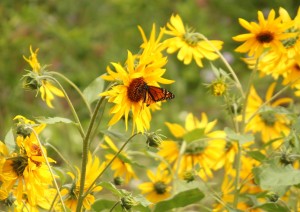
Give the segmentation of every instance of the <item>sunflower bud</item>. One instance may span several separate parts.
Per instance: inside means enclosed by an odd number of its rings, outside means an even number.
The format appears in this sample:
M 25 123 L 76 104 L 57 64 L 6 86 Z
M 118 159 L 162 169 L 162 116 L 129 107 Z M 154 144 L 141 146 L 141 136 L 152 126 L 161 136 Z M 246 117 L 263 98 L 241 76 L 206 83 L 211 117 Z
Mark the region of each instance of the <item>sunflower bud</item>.
M 189 183 L 190 182 L 194 181 L 195 179 L 195 175 L 193 171 L 186 171 L 185 173 L 184 171 L 183 178 L 184 180 Z
M 37 80 L 34 78 L 30 76 L 26 76 L 24 77 L 23 86 L 24 88 L 30 90 L 36 90 L 40 88 L 41 86 L 41 85 L 38 80 Z
M 121 205 L 123 209 L 129 210 L 134 206 L 138 205 L 138 202 L 134 200 L 134 198 L 130 195 L 126 196 L 125 196 L 121 198 Z
M 279 198 L 278 194 L 274 192 L 268 192 L 266 196 L 270 202 L 277 202 Z
M 147 135 L 147 140 L 146 142 L 149 147 L 151 147 L 158 148 L 160 145 L 162 141 L 161 134 L 157 134 L 156 132 L 153 132 L 149 133 L 145 133 L 146 137 Z
M 118 185 L 116 186 L 121 185 L 124 183 L 124 179 L 123 178 L 118 176 L 119 177 L 115 177 L 113 181 L 115 185 Z

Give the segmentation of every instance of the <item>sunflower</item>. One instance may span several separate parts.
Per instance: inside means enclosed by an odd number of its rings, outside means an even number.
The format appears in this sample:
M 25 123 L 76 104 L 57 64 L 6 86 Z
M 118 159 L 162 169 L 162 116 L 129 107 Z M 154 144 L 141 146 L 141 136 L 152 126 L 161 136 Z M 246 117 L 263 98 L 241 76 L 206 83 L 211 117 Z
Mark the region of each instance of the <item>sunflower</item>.
M 33 71 L 29 71 L 29 74 L 25 75 L 25 79 L 24 86 L 27 88 L 34 89 L 38 89 L 41 94 L 41 96 L 42 100 L 46 102 L 47 105 L 51 108 L 53 108 L 52 102 L 54 99 L 54 95 L 58 96 L 59 97 L 64 97 L 64 95 L 62 91 L 58 88 L 53 85 L 49 80 L 44 79 L 40 80 L 39 77 L 44 76 L 46 71 L 45 68 L 47 67 L 41 67 L 41 66 L 37 58 L 37 53 L 39 49 L 34 50 L 33 52 L 31 45 L 30 47 L 30 51 L 31 55 L 27 59 L 24 55 L 23 57 L 30 65 Z
M 178 142 L 169 140 L 162 142 L 161 147 L 158 154 L 167 160 L 171 164 L 173 165 L 174 170 L 178 171 L 178 175 L 182 176 L 186 173 L 194 170 L 198 167 L 200 167 L 199 175 L 204 179 L 208 177 L 212 177 L 212 169 L 216 169 L 221 168 L 224 163 L 224 160 L 220 160 L 225 148 L 225 141 L 226 135 L 224 131 L 212 131 L 218 121 L 209 122 L 206 114 L 202 112 L 202 120 L 200 121 L 190 113 L 186 116 L 185 124 L 185 128 L 178 124 L 166 123 L 171 133 L 180 141 Z M 185 148 L 181 156 L 181 148 Z M 186 148 L 182 147 L 183 144 Z
M 128 122 L 129 112 L 132 111 L 133 127 L 133 131 L 142 132 L 150 128 L 151 114 L 150 108 L 157 109 L 157 104 L 152 104 L 147 108 L 144 102 L 145 98 L 145 93 L 144 89 L 145 85 L 159 87 L 159 83 L 166 84 L 174 83 L 174 81 L 166 79 L 162 77 L 166 70 L 162 68 L 167 62 L 167 58 L 161 54 L 161 45 L 158 39 L 160 39 L 162 31 L 160 33 L 157 40 L 154 38 L 155 26 L 152 31 L 150 39 L 145 41 L 142 46 L 141 54 L 137 55 L 133 55 L 129 50 L 125 66 L 123 66 L 117 63 L 111 63 L 115 70 L 114 72 L 109 66 L 107 70 L 108 75 L 101 77 L 116 84 L 109 90 L 100 94 L 102 96 L 108 96 L 108 102 L 111 102 L 115 104 L 110 111 L 113 116 L 108 124 L 111 125 L 116 124 L 124 115 L 125 119 L 126 131 L 128 128 Z
M 279 109 L 279 105 L 288 104 L 292 102 L 292 98 L 281 98 L 267 104 L 262 108 L 260 108 L 264 102 L 258 95 L 254 87 L 251 87 L 247 106 L 246 107 L 246 126 L 245 131 L 251 131 L 255 133 L 260 132 L 261 134 L 261 140 L 264 142 L 268 142 L 275 139 L 279 139 L 274 143 L 274 147 L 281 143 L 283 137 L 287 136 L 289 134 L 290 130 L 289 126 L 290 122 L 286 115 L 284 113 L 280 113 L 276 112 L 276 109 Z M 275 89 L 276 83 L 272 83 L 269 87 L 266 94 L 265 101 L 270 101 L 273 95 Z
M 164 200 L 171 196 L 171 186 L 169 185 L 172 179 L 171 178 L 168 171 L 163 169 L 160 167 L 158 167 L 156 174 L 149 170 L 147 171 L 147 175 L 150 180 L 150 182 L 144 182 L 137 187 L 141 190 L 142 194 L 145 194 L 147 199 L 151 202 L 154 203 Z
M 219 56 L 215 53 L 215 49 L 220 50 L 222 47 L 223 42 L 218 40 L 210 40 L 209 43 L 202 38 L 200 34 L 195 32 L 189 28 L 184 27 L 182 20 L 179 15 L 172 15 L 168 24 L 167 22 L 167 29 L 169 29 L 165 31 L 165 34 L 172 36 L 172 37 L 165 40 L 164 43 L 167 48 L 167 52 L 171 54 L 178 51 L 177 58 L 185 64 L 190 64 L 193 58 L 199 67 L 203 67 L 202 61 L 203 57 L 209 60 L 216 60 Z
M 46 162 L 41 152 L 47 153 L 45 149 L 42 150 L 38 143 L 34 134 L 33 133 L 29 136 L 23 137 L 22 135 L 18 135 L 16 139 L 16 143 L 19 149 L 19 152 L 12 153 L 8 155 L 1 156 L 1 175 L 2 181 L 1 190 L 9 192 L 15 190 L 15 193 L 18 203 L 21 203 L 24 196 L 25 195 L 29 204 L 33 206 L 37 205 L 40 196 L 45 196 L 45 192 L 52 184 L 52 178 L 49 169 L 46 164 Z M 50 162 L 55 162 L 54 160 L 48 157 L 47 160 Z M 3 152 L 8 152 L 4 150 Z
M 295 34 L 285 32 L 294 24 L 291 22 L 287 22 L 283 23 L 281 17 L 275 18 L 275 11 L 271 10 L 269 14 L 267 19 L 265 19 L 263 13 L 260 11 L 258 11 L 258 23 L 254 22 L 249 22 L 239 17 L 239 22 L 243 27 L 249 31 L 249 33 L 238 35 L 232 38 L 236 41 L 241 42 L 245 42 L 234 50 L 238 52 L 244 53 L 248 52 L 248 55 L 257 58 L 262 54 L 264 50 L 269 48 L 277 52 L 281 52 L 285 51 L 284 46 L 282 43 L 282 40 L 295 36 Z
M 130 163 L 130 160 L 127 155 L 123 152 L 124 153 L 119 154 L 119 156 L 115 159 L 111 165 L 111 168 L 114 172 L 114 178 L 116 179 L 120 178 L 122 179 L 124 178 L 126 183 L 128 183 L 132 178 L 136 178 L 136 174 L 135 174 L 133 169 Z M 106 145 L 102 145 L 102 148 L 107 149 L 108 149 L 114 153 L 106 154 L 105 157 L 107 160 L 107 162 L 111 161 L 112 159 L 119 150 L 118 149 L 111 139 L 107 136 L 105 136 L 104 139 L 105 139 Z
M 69 185 L 65 185 L 66 188 L 61 189 L 61 193 L 64 199 L 65 204 L 71 211 L 75 211 L 77 206 L 78 200 L 80 181 L 81 175 L 80 170 L 76 167 L 77 172 L 75 176 L 72 172 L 68 172 L 68 175 L 72 178 L 73 182 Z M 106 164 L 104 163 L 99 164 L 101 163 L 98 157 L 92 157 L 91 153 L 88 153 L 88 158 L 86 176 L 84 187 L 84 192 L 86 192 L 88 188 L 89 188 L 99 175 L 104 169 Z M 83 207 L 88 210 L 92 209 L 91 208 L 91 205 L 94 203 L 95 199 L 94 195 L 90 192 L 85 198 L 83 201 Z M 99 192 L 103 188 L 100 186 L 94 186 L 91 192 Z

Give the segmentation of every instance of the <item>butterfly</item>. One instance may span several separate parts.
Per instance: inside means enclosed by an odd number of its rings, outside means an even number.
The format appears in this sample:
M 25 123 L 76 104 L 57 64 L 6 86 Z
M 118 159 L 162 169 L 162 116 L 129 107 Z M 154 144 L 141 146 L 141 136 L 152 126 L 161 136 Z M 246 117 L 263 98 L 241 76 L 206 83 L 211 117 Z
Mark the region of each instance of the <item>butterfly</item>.
M 147 108 L 150 104 L 151 104 L 155 103 L 159 101 L 167 100 L 175 98 L 175 95 L 169 91 L 163 88 L 158 87 L 154 86 L 150 86 L 145 83 L 143 88 L 144 90 L 144 97 L 143 102 L 146 103 Z

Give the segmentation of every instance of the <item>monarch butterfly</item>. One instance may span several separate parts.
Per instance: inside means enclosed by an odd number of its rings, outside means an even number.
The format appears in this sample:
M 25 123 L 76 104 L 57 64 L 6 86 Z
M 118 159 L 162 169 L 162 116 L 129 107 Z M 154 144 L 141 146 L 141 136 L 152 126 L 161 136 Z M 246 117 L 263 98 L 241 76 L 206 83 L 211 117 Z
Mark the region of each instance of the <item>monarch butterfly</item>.
M 147 108 L 149 105 L 159 101 L 167 100 L 175 98 L 175 95 L 169 91 L 163 88 L 152 86 L 150 86 L 145 83 L 144 86 L 144 97 L 143 102 L 146 103 Z

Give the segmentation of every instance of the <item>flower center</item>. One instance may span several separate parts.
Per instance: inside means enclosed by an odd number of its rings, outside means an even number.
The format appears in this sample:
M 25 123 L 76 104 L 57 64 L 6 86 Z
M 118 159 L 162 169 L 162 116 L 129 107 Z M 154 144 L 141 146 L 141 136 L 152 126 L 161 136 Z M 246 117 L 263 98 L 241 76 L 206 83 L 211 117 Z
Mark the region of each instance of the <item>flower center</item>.
M 12 159 L 12 163 L 11 165 L 14 171 L 18 176 L 22 176 L 24 171 L 28 164 L 28 159 L 29 158 L 20 156 L 18 157 L 12 158 L 11 161 Z
M 260 116 L 263 121 L 267 126 L 272 126 L 270 127 L 274 126 L 274 125 L 276 121 L 276 117 L 274 112 L 272 111 L 266 111 L 268 112 L 264 112 L 260 113 Z
M 264 32 L 262 32 L 257 35 L 256 38 L 260 43 L 271 43 L 269 42 L 273 41 L 274 37 L 273 33 L 272 33 L 268 31 Z
M 143 78 L 135 78 L 137 79 L 133 79 L 129 85 L 127 91 L 127 95 L 129 99 L 133 102 L 138 102 L 142 99 L 144 98 L 146 89 L 145 90 L 146 83 L 145 83 Z
M 296 63 L 294 66 L 295 70 L 300 71 L 300 67 L 299 64 Z
M 159 181 L 155 183 L 154 186 L 154 190 L 155 190 L 157 194 L 162 194 L 166 193 L 167 187 L 167 186 L 164 182 L 160 181 Z
M 42 152 L 41 148 L 37 145 L 36 144 L 32 144 L 31 148 L 30 146 L 31 152 L 31 154 L 35 156 L 42 156 Z M 31 161 L 37 165 L 38 167 L 41 166 L 41 162 L 35 161 L 31 159 Z

